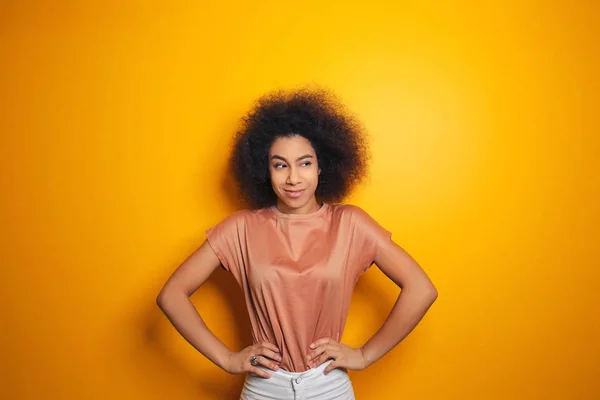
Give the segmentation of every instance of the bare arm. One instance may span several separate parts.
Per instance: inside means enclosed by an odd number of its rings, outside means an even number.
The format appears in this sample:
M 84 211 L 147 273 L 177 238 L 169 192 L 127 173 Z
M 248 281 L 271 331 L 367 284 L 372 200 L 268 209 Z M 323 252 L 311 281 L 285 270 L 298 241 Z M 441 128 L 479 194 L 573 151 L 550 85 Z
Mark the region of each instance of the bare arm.
M 227 370 L 227 364 L 231 351 L 209 330 L 189 297 L 202 285 L 221 263 L 206 240 L 202 245 L 187 258 L 176 270 L 167 281 L 157 297 L 157 304 L 177 330 L 192 346 L 222 369 Z
M 216 268 L 220 265 L 220 261 L 209 243 L 206 241 L 187 258 L 176 270 L 167 281 L 157 298 L 157 304 L 180 334 L 196 349 L 215 364 L 229 373 L 235 374 L 250 372 L 268 379 L 270 374 L 256 366 L 250 364 L 251 356 L 258 356 L 258 363 L 276 371 L 281 360 L 280 352 L 275 345 L 270 343 L 254 344 L 238 352 L 233 352 L 209 330 L 189 297 L 204 283 Z
M 383 247 L 375 259 L 375 264 L 392 280 L 402 289 L 396 302 L 384 324 L 365 345 L 361 348 L 365 362 L 366 367 L 382 357 L 406 337 L 420 321 L 436 299 L 438 293 L 430 279 L 418 264 L 408 253 L 392 241 L 388 246 Z

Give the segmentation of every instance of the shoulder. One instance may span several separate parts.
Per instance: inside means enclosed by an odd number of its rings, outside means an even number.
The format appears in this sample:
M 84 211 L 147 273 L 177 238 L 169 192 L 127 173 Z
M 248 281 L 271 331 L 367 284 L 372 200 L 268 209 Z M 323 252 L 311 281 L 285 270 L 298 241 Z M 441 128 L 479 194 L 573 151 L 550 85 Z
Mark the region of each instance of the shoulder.
M 391 238 L 392 233 L 384 227 L 364 209 L 358 206 L 349 204 L 341 204 L 336 206 L 334 212 L 339 214 L 340 222 L 345 221 L 345 223 L 353 233 L 354 240 L 359 244 L 364 243 L 369 243 L 369 245 L 374 245 L 379 248 L 388 243 Z
M 331 206 L 332 212 L 341 215 L 350 216 L 354 216 L 369 215 L 364 209 L 359 206 L 352 204 L 342 203 L 337 204 L 332 204 Z
M 332 210 L 332 214 L 342 219 L 347 219 L 353 222 L 358 224 L 372 221 L 373 219 L 369 214 L 369 213 L 359 206 L 351 204 L 339 203 L 341 204 L 335 204 L 331 206 Z

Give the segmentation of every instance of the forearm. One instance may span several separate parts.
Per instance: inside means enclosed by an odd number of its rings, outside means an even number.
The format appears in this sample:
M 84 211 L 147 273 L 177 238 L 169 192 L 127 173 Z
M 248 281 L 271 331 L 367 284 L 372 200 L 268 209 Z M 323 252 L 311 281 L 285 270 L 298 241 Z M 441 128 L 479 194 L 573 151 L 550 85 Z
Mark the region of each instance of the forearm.
M 437 297 L 437 291 L 433 288 L 405 288 L 401 292 L 386 321 L 370 340 L 361 348 L 366 363 L 365 367 L 369 366 L 382 357 L 406 337 L 418 324 Z
M 162 293 L 157 300 L 158 305 L 176 329 L 183 337 L 189 343 L 202 354 L 218 366 L 227 371 L 226 364 L 232 351 L 214 335 L 206 325 L 195 307 L 187 295 L 181 292 L 171 291 L 173 292 Z

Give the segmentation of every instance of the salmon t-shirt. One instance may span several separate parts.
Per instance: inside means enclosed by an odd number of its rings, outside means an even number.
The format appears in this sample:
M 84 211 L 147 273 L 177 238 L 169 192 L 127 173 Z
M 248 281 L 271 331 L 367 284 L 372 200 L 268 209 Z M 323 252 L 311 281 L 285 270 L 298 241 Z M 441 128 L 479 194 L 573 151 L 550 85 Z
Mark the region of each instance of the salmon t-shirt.
M 360 207 L 352 205 L 323 203 L 318 211 L 307 214 L 288 214 L 280 212 L 275 206 L 256 210 L 244 210 L 236 212 L 206 231 L 207 241 L 218 257 L 224 269 L 231 272 L 244 292 L 246 303 L 250 318 L 254 343 L 269 342 L 275 344 L 281 351 L 282 361 L 279 368 L 292 372 L 303 372 L 311 368 L 306 358 L 310 343 L 318 339 L 327 337 L 339 341 L 343 333 L 353 289 L 360 275 L 370 267 L 380 249 L 391 242 L 391 233 L 382 227 Z

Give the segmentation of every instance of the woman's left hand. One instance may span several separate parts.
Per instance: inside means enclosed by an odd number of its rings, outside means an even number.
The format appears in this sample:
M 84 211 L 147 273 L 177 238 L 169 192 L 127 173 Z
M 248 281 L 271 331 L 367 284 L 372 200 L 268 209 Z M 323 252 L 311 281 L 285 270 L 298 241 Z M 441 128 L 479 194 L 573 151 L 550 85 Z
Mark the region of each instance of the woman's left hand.
M 310 346 L 311 349 L 307 355 L 308 361 L 314 367 L 320 365 L 329 359 L 335 360 L 327 366 L 324 371 L 325 374 L 336 368 L 345 368 L 353 370 L 361 370 L 366 368 L 366 362 L 362 350 L 353 348 L 329 338 L 323 338 L 313 342 Z

